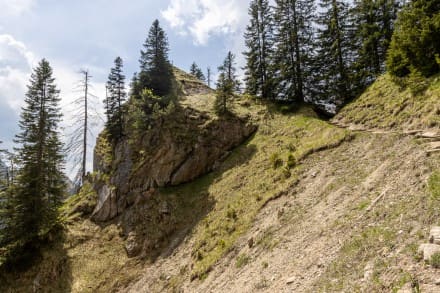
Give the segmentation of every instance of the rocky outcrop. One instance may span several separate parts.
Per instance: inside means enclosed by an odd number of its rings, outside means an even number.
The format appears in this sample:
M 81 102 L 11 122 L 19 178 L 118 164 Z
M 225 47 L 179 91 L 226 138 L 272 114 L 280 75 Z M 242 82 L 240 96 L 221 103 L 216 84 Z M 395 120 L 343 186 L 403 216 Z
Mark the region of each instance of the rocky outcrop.
M 108 183 L 99 185 L 95 187 L 99 197 L 97 206 L 92 217 L 97 221 L 107 221 L 118 215 L 127 207 L 135 203 L 137 198 L 141 197 L 153 188 L 177 185 L 191 181 L 212 170 L 218 161 L 224 159 L 231 149 L 241 144 L 256 130 L 256 126 L 249 123 L 247 119 L 231 116 L 221 118 L 213 117 L 190 108 L 178 109 L 171 119 L 163 120 L 145 133 L 139 141 L 134 142 L 127 138 L 117 143 L 114 149 L 111 166 L 103 160 L 110 155 L 95 150 L 94 171 L 110 174 Z

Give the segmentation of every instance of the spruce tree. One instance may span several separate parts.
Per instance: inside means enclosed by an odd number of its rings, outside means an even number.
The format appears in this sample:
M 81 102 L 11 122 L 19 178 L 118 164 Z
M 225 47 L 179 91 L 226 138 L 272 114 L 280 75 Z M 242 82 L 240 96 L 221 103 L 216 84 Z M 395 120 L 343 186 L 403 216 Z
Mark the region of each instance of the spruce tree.
M 207 80 L 206 80 L 208 87 L 211 87 L 211 80 L 212 82 L 211 78 L 212 74 L 211 69 L 209 66 L 207 69 Z
M 168 56 L 169 49 L 168 42 L 165 32 L 160 26 L 158 20 L 155 20 L 151 27 L 147 38 L 144 44 L 144 50 L 141 51 L 140 63 L 139 84 L 140 91 L 144 89 L 151 89 L 155 95 L 163 97 L 172 94 L 172 82 L 173 74 L 172 67 L 169 61 Z M 140 97 L 140 92 L 137 92 L 136 96 Z
M 14 234 L 11 238 L 18 249 L 26 247 L 34 247 L 40 238 L 50 231 L 57 222 L 58 210 L 65 191 L 65 177 L 62 172 L 63 168 L 63 146 L 59 138 L 58 125 L 61 118 L 59 91 L 56 87 L 49 63 L 44 58 L 35 69 L 31 76 L 19 125 L 21 131 L 16 137 L 17 149 L 17 157 L 21 167 L 19 171 L 12 201 L 14 212 L 12 218 L 11 228 Z
M 246 86 L 246 91 L 252 95 L 264 98 L 271 99 L 273 95 L 273 74 L 271 71 L 271 57 L 273 53 L 273 15 L 268 0 L 253 0 L 250 4 L 249 11 L 250 19 L 250 23 L 247 27 L 244 37 L 247 50 L 244 54 L 246 58 L 245 78 Z
M 403 77 L 410 73 L 421 74 L 426 77 L 440 72 L 440 2 L 429 0 L 414 0 L 400 12 L 396 23 L 396 27 L 391 42 L 387 60 L 387 68 L 392 75 Z
M 239 91 L 240 87 L 240 82 L 238 81 L 236 73 L 235 56 L 232 52 L 229 51 L 222 65 L 218 67 L 219 75 L 217 83 L 217 87 L 216 102 L 215 108 L 217 113 L 224 114 L 228 112 L 227 106 L 229 98 L 232 98 L 235 92 Z
M 319 26 L 317 37 L 317 46 L 315 58 L 314 83 L 313 87 L 315 99 L 331 103 L 341 104 L 353 97 L 351 89 L 351 75 L 350 70 L 355 57 L 353 53 L 353 39 L 352 28 L 349 22 L 348 11 L 348 4 L 340 0 L 322 0 L 321 5 L 322 11 L 317 19 L 317 23 Z
M 385 71 L 385 63 L 387 51 L 390 43 L 395 21 L 396 15 L 399 8 L 399 2 L 394 0 L 382 0 L 378 1 L 370 0 L 358 0 L 354 2 L 354 6 L 351 12 L 352 21 L 354 26 L 355 40 L 354 44 L 357 46 L 357 53 L 354 68 L 354 78 L 353 82 L 357 84 L 359 91 L 362 91 L 366 86 L 370 84 L 381 74 Z
M 206 79 L 203 73 L 203 72 L 199 66 L 194 62 L 193 62 L 190 68 L 190 74 L 194 76 L 201 81 L 203 81 L 203 83 Z
M 125 77 L 123 73 L 123 60 L 118 56 L 114 61 L 114 67 L 112 68 L 108 77 L 107 86 L 107 97 L 105 103 L 105 108 L 107 117 L 106 127 L 110 135 L 111 139 L 115 141 L 119 139 L 123 136 L 124 132 L 124 114 L 123 105 L 126 100 L 125 81 Z
M 313 13 L 315 9 L 313 0 L 276 0 L 275 16 L 276 36 L 276 50 L 273 60 L 276 70 L 277 87 L 277 99 L 284 100 L 292 100 L 300 103 L 306 100 L 311 81 L 311 64 L 313 49 Z

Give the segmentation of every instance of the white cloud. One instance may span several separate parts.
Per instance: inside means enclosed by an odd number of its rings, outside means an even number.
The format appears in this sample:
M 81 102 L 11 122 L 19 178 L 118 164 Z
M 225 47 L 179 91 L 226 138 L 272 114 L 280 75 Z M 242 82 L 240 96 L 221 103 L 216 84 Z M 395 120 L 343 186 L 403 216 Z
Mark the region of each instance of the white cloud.
M 23 101 L 23 98 L 26 87 L 26 83 L 29 78 L 31 69 L 35 60 L 34 54 L 26 48 L 24 44 L 14 39 L 11 35 L 5 34 L 0 34 L 0 98 L 8 104 L 12 108 L 17 111 L 19 111 Z
M 4 17 L 7 16 L 17 16 L 22 14 L 23 13 L 30 11 L 33 5 L 35 4 L 36 0 L 0 0 L 0 5 L 1 9 L 0 12 L 0 16 Z
M 28 82 L 33 68 L 37 65 L 38 59 L 33 52 L 26 47 L 22 42 L 16 40 L 13 36 L 6 34 L 0 34 L 0 125 L 7 126 L 0 128 L 0 140 L 5 142 L 4 146 L 10 149 L 13 145 L 12 140 L 18 129 L 17 125 L 20 112 L 23 105 Z M 72 102 L 82 94 L 75 89 L 81 78 L 79 72 L 81 68 L 89 68 L 92 76 L 93 73 L 102 74 L 103 69 L 85 65 L 81 66 L 68 64 L 54 60 L 48 60 L 52 67 L 56 85 L 61 92 L 62 101 L 61 106 L 63 113 L 63 121 L 61 125 L 64 129 L 65 136 L 72 130 L 68 126 L 72 125 L 74 109 Z M 95 105 L 97 113 L 103 113 L 102 106 L 102 101 L 105 95 L 105 87 L 104 83 L 96 82 L 92 79 L 90 92 L 99 97 L 94 99 L 91 106 Z M 88 170 L 91 170 L 92 164 L 92 149 L 95 143 L 95 138 L 90 136 L 90 146 L 88 154 L 89 158 Z M 96 124 L 91 126 L 91 132 L 96 136 L 102 127 L 102 121 L 97 117 Z M 71 162 L 66 170 L 70 173 Z M 62 140 L 67 141 L 66 137 Z
M 185 35 L 190 34 L 193 38 L 196 45 L 206 45 L 212 35 L 227 35 L 241 33 L 247 18 L 247 9 L 249 2 L 245 0 L 238 1 L 234 0 L 172 0 L 166 10 L 162 11 L 162 15 L 172 28 L 177 29 L 179 33 Z

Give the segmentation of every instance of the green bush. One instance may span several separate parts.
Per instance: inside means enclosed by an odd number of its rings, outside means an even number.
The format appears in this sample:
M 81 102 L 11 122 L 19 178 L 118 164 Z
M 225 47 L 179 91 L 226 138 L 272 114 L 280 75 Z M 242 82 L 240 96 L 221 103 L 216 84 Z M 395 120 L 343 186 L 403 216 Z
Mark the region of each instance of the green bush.
M 273 169 L 276 169 L 282 166 L 283 164 L 283 162 L 278 153 L 273 153 L 270 157 L 270 161 Z
M 290 169 L 296 166 L 297 162 L 296 157 L 291 153 L 289 153 L 287 160 L 287 167 Z

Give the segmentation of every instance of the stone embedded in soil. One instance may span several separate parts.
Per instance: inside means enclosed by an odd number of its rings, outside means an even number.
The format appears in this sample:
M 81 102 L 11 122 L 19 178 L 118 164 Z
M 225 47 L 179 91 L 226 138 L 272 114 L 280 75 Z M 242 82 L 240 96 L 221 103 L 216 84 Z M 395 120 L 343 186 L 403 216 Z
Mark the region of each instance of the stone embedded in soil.
M 433 228 L 432 226 L 429 237 L 429 242 L 431 243 L 440 245 L 440 227 L 438 226 L 434 226 Z
M 431 244 L 421 244 L 418 250 L 419 253 L 423 253 L 423 259 L 426 261 L 430 261 L 432 256 L 437 253 L 440 253 L 440 245 L 429 243 Z

